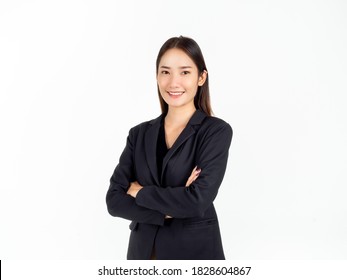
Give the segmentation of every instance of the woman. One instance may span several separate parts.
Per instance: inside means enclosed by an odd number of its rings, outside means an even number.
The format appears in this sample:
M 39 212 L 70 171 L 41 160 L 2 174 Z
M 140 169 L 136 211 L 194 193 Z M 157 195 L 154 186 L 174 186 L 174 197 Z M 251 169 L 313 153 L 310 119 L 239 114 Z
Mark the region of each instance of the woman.
M 127 259 L 225 259 L 222 244 L 217 217 L 213 203 L 225 173 L 232 134 L 231 126 L 224 121 L 211 115 L 207 69 L 200 48 L 193 39 L 181 36 L 168 39 L 161 48 L 156 63 L 158 93 L 162 111 L 162 115 L 153 120 L 142 123 L 130 129 L 125 148 L 111 178 L 106 200 L 109 213 L 113 216 L 124 218 L 132 221 L 130 225 L 131 232 L 128 250 Z

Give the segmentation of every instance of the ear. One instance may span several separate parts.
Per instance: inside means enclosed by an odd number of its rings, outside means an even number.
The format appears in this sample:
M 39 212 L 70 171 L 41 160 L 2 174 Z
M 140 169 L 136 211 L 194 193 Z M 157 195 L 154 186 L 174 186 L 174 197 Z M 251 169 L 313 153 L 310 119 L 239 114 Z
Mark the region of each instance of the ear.
M 202 86 L 205 82 L 206 81 L 208 72 L 205 70 L 204 70 L 199 77 L 198 84 L 198 86 Z

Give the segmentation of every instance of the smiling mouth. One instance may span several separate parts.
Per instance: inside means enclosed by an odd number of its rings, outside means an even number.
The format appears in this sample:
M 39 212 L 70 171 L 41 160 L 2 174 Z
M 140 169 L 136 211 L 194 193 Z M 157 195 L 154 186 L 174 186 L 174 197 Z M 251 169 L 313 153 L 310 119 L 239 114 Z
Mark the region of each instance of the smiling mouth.
M 185 92 L 183 91 L 168 91 L 168 94 L 171 96 L 180 96 Z

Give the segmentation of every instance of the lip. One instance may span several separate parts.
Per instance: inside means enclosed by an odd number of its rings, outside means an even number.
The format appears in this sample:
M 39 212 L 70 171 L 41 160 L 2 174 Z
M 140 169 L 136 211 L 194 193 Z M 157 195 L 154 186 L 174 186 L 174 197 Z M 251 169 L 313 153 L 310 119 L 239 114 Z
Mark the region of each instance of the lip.
M 186 91 L 167 91 L 168 94 L 172 97 L 178 97 L 182 96 L 185 92 Z

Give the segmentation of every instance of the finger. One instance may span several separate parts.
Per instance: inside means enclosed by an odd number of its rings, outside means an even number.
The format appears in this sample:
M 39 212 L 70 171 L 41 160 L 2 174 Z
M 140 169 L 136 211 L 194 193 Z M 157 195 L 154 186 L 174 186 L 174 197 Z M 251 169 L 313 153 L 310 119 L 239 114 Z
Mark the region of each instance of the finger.
M 197 170 L 197 166 L 195 166 L 191 173 L 191 175 L 195 173 L 194 172 Z
M 191 182 L 193 178 L 197 175 L 196 171 L 193 173 L 192 173 L 188 179 L 188 181 L 190 181 Z
M 193 170 L 186 183 L 186 187 L 188 187 L 199 175 L 201 171 L 201 169 L 197 169 L 198 167 L 199 166 L 195 166 Z
M 187 187 L 193 182 L 192 179 L 189 179 L 186 184 L 186 188 Z
M 190 186 L 198 177 L 198 175 L 196 176 L 194 176 L 190 178 L 189 179 L 186 184 L 186 187 Z
M 190 183 L 190 184 L 194 182 L 198 177 L 199 176 L 195 176 Z
M 200 172 L 198 172 L 191 178 L 190 183 L 189 185 L 195 181 L 199 176 L 200 174 Z

